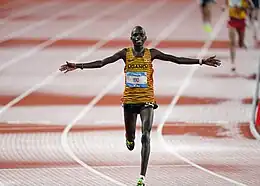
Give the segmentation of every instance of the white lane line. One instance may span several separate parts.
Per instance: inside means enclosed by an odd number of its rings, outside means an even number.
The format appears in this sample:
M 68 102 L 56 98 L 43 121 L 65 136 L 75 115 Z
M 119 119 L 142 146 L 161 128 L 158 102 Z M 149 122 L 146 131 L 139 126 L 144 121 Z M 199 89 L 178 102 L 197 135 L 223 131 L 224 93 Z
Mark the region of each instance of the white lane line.
M 0 43 L 2 43 L 12 38 L 17 37 L 27 32 L 33 30 L 31 29 L 36 29 L 36 28 L 44 25 L 56 19 L 57 17 L 72 13 L 78 11 L 79 9 L 86 8 L 98 2 L 95 2 L 97 1 L 93 2 L 79 3 L 79 5 L 75 6 L 72 7 L 61 11 L 51 16 L 46 19 L 41 20 L 28 25 L 24 27 L 19 29 L 19 30 L 12 32 L 9 34 L 5 36 L 0 39 Z
M 148 8 L 143 12 L 137 15 L 133 18 L 128 20 L 125 25 L 124 25 L 109 35 L 108 39 L 102 40 L 99 42 L 89 50 L 78 57 L 78 59 L 84 57 L 88 55 L 96 50 L 101 47 L 110 40 L 123 33 L 126 28 L 132 23 L 149 13 L 150 13 L 154 12 L 157 8 L 163 5 L 166 1 L 157 1 L 159 2 L 155 3 Z M 27 91 L 26 92 L 15 99 L 8 103 L 4 109 L 1 109 L 0 114 L 1 114 L 14 104 L 25 97 L 27 95 L 28 95 L 35 90 L 39 88 L 43 85 L 48 82 L 60 73 L 61 72 L 54 72 L 54 73 L 47 77 L 44 81 L 39 84 L 38 84 L 31 89 Z M 97 174 L 111 181 L 120 185 L 122 185 L 122 183 L 118 182 L 107 176 L 97 171 L 90 167 L 75 156 L 73 152 L 70 149 L 67 144 L 67 139 L 63 140 L 63 144 L 65 151 L 67 148 L 67 152 L 80 164 L 84 167 Z
M 92 167 L 88 165 L 84 162 L 77 156 L 75 154 L 72 150 L 68 143 L 68 134 L 70 130 L 76 123 L 79 120 L 84 116 L 86 112 L 90 110 L 90 108 L 94 106 L 97 101 L 102 98 L 104 94 L 103 95 L 95 97 L 76 117 L 69 123 L 63 131 L 62 135 L 61 136 L 61 142 L 64 149 L 74 160 L 75 161 L 90 171 L 111 182 L 118 185 L 126 185 L 122 183 L 100 172 L 99 172 Z M 156 10 L 167 2 L 167 0 L 160 0 L 153 4 L 148 8 L 144 11 L 137 15 L 133 18 L 131 19 L 124 25 L 115 32 L 112 32 L 108 37 L 109 40 L 111 40 L 123 32 L 129 25 L 130 24 L 135 22 L 142 17 L 148 14 L 155 12 Z M 87 53 L 87 56 L 98 48 L 94 48 L 86 53 L 82 53 L 84 54 L 78 57 L 80 58 L 84 57 Z M 100 42 L 96 47 L 101 48 L 106 42 L 107 44 L 107 40 L 105 40 Z M 106 87 L 114 86 L 114 83 L 117 83 L 117 81 L 114 81 L 113 84 L 110 84 Z M 105 91 L 107 90 L 105 87 Z M 103 91 L 101 91 L 102 95 Z
M 75 60 L 79 60 L 90 55 L 90 54 L 94 52 L 100 48 L 105 44 L 111 40 L 115 38 L 124 32 L 129 25 L 133 23 L 137 20 L 155 10 L 157 9 L 155 8 L 162 6 L 165 1 L 165 0 L 164 0 L 154 4 L 154 6 L 151 6 L 144 11 L 132 18 L 127 21 L 129 22 L 127 22 L 117 29 L 109 34 L 106 39 L 101 40 L 94 45 L 88 48 L 86 52 L 84 52 L 75 59 Z M 43 80 L 24 92 L 8 103 L 0 109 L 0 117 L 1 119 L 1 115 L 11 107 L 33 92 L 37 90 L 46 84 L 50 82 L 59 75 L 62 73 L 58 70 L 57 70 L 45 78 Z
M 198 169 L 201 170 L 206 173 L 210 174 L 226 181 L 230 183 L 242 186 L 246 186 L 245 185 L 239 182 L 222 175 L 218 174 L 203 167 L 199 165 L 184 157 L 175 151 L 174 147 L 173 147 L 166 142 L 163 137 L 162 132 L 163 127 L 167 119 L 172 112 L 172 111 L 179 99 L 182 93 L 183 93 L 190 83 L 195 72 L 199 67 L 200 66 L 192 66 L 191 69 L 185 79 L 184 79 L 182 84 L 173 98 L 170 104 L 166 110 L 159 125 L 158 126 L 157 131 L 158 137 L 165 149 L 174 155 L 178 158 Z M 212 43 L 215 39 L 220 31 L 226 19 L 226 12 L 223 12 L 215 26 L 210 39 L 206 41 L 200 52 L 198 53 L 197 58 L 200 58 L 206 55 Z
M 0 173 L 2 171 L 14 171 L 31 170 L 36 170 L 40 169 L 42 170 L 51 169 L 66 170 L 82 168 L 83 167 L 73 166 L 69 166 L 69 165 L 66 167 L 32 167 L 34 168 L 30 167 L 14 168 L 8 168 L 0 169 Z M 99 169 L 108 169 L 125 168 L 140 168 L 140 165 L 105 165 L 107 166 L 99 165 L 94 165 L 96 166 L 91 166 L 92 168 Z M 154 168 L 170 168 L 181 167 L 179 168 L 186 167 L 194 167 L 188 164 L 181 164 L 167 165 L 161 164 L 163 165 L 157 164 L 155 165 L 149 165 L 149 167 Z
M 52 37 L 48 40 L 38 45 L 27 52 L 24 53 L 6 62 L 0 66 L 0 72 L 6 68 L 34 54 L 40 51 L 46 47 L 63 38 L 71 34 L 72 33 L 84 28 L 84 27 L 97 21 L 108 14 L 112 13 L 112 12 L 116 11 L 130 3 L 129 1 L 122 1 L 122 2 L 117 4 L 116 6 L 112 6 L 101 12 L 98 12 L 101 14 L 98 14 L 84 21 L 83 21 L 79 24 L 70 28 L 67 30 Z
M 2 25 L 8 22 L 14 18 L 19 16 L 28 15 L 37 11 L 41 9 L 50 7 L 60 3 L 62 3 L 58 1 L 52 2 L 42 3 L 39 5 L 34 6 L 27 8 L 21 10 L 13 13 L 3 19 L 1 19 L 1 23 Z

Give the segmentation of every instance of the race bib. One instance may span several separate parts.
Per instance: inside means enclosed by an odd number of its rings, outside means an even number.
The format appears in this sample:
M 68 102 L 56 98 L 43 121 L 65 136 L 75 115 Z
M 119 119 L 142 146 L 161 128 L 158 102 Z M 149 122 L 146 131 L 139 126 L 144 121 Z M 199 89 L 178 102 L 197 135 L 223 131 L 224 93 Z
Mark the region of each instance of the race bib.
M 146 88 L 148 87 L 147 82 L 147 73 L 145 72 L 126 72 L 126 86 L 129 87 L 133 87 Z
M 231 7 L 238 6 L 236 7 L 241 7 L 242 5 L 242 0 L 229 0 L 229 6 Z

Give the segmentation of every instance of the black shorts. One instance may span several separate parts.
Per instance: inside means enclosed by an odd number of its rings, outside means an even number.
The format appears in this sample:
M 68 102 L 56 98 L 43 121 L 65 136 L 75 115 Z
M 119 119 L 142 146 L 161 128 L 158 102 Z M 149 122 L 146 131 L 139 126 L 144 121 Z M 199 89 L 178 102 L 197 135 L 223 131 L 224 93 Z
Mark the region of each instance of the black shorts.
M 141 111 L 146 108 L 150 108 L 157 109 L 158 107 L 159 106 L 155 103 L 139 103 L 135 104 L 123 104 L 124 111 L 134 113 L 140 114 Z
M 216 1 L 214 0 L 200 0 L 200 4 L 203 8 L 204 7 L 208 4 L 210 3 L 214 3 Z
M 254 4 L 255 8 L 259 9 L 259 5 L 260 3 L 259 2 L 260 0 L 252 0 L 253 4 Z

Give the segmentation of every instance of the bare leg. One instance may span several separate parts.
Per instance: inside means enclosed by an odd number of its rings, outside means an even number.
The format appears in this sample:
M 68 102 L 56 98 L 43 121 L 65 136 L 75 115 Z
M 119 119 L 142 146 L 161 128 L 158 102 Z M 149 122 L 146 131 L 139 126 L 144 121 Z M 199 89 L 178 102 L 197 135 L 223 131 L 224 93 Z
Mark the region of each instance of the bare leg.
M 207 23 L 211 23 L 211 4 L 209 3 L 204 4 L 206 5 L 201 5 L 201 7 L 202 19 L 204 23 L 207 22 Z
M 245 44 L 245 40 L 244 42 L 245 38 L 245 28 L 244 30 L 238 29 L 237 28 L 238 38 L 239 47 L 242 48 L 247 48 Z
M 211 2 L 206 2 L 208 3 L 203 3 L 201 6 L 201 12 L 202 16 L 203 24 L 205 31 L 210 32 L 212 31 L 211 24 Z
M 124 117 L 125 123 L 126 139 L 126 143 L 127 147 L 129 150 L 133 150 L 134 149 L 134 145 L 135 135 L 136 127 L 137 113 L 134 113 L 130 112 L 126 109 L 124 109 Z
M 259 24 L 258 26 L 259 9 L 255 8 L 253 11 L 252 19 L 253 29 L 253 37 L 255 41 L 255 44 L 257 44 L 258 40 L 258 36 L 257 38 L 258 32 L 258 28 Z
M 142 144 L 141 155 L 141 170 L 140 175 L 145 176 L 146 174 L 148 164 L 150 153 L 150 132 L 152 128 L 154 113 L 154 111 L 152 107 L 148 107 L 144 109 L 140 112 L 140 113 L 142 124 L 142 135 L 141 140 Z
M 230 51 L 231 63 L 232 67 L 231 70 L 233 71 L 237 70 L 235 68 L 235 37 L 236 31 L 235 33 L 235 28 L 229 27 L 229 35 L 230 47 Z

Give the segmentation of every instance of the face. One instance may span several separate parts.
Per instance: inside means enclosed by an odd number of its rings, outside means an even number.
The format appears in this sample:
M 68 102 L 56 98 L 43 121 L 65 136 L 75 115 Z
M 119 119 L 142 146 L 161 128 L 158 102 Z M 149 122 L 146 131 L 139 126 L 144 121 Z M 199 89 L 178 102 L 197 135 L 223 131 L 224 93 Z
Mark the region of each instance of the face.
M 138 26 L 134 28 L 131 34 L 131 39 L 134 45 L 136 46 L 140 46 L 144 45 L 144 44 L 146 40 L 146 34 L 143 28 L 139 26 Z

